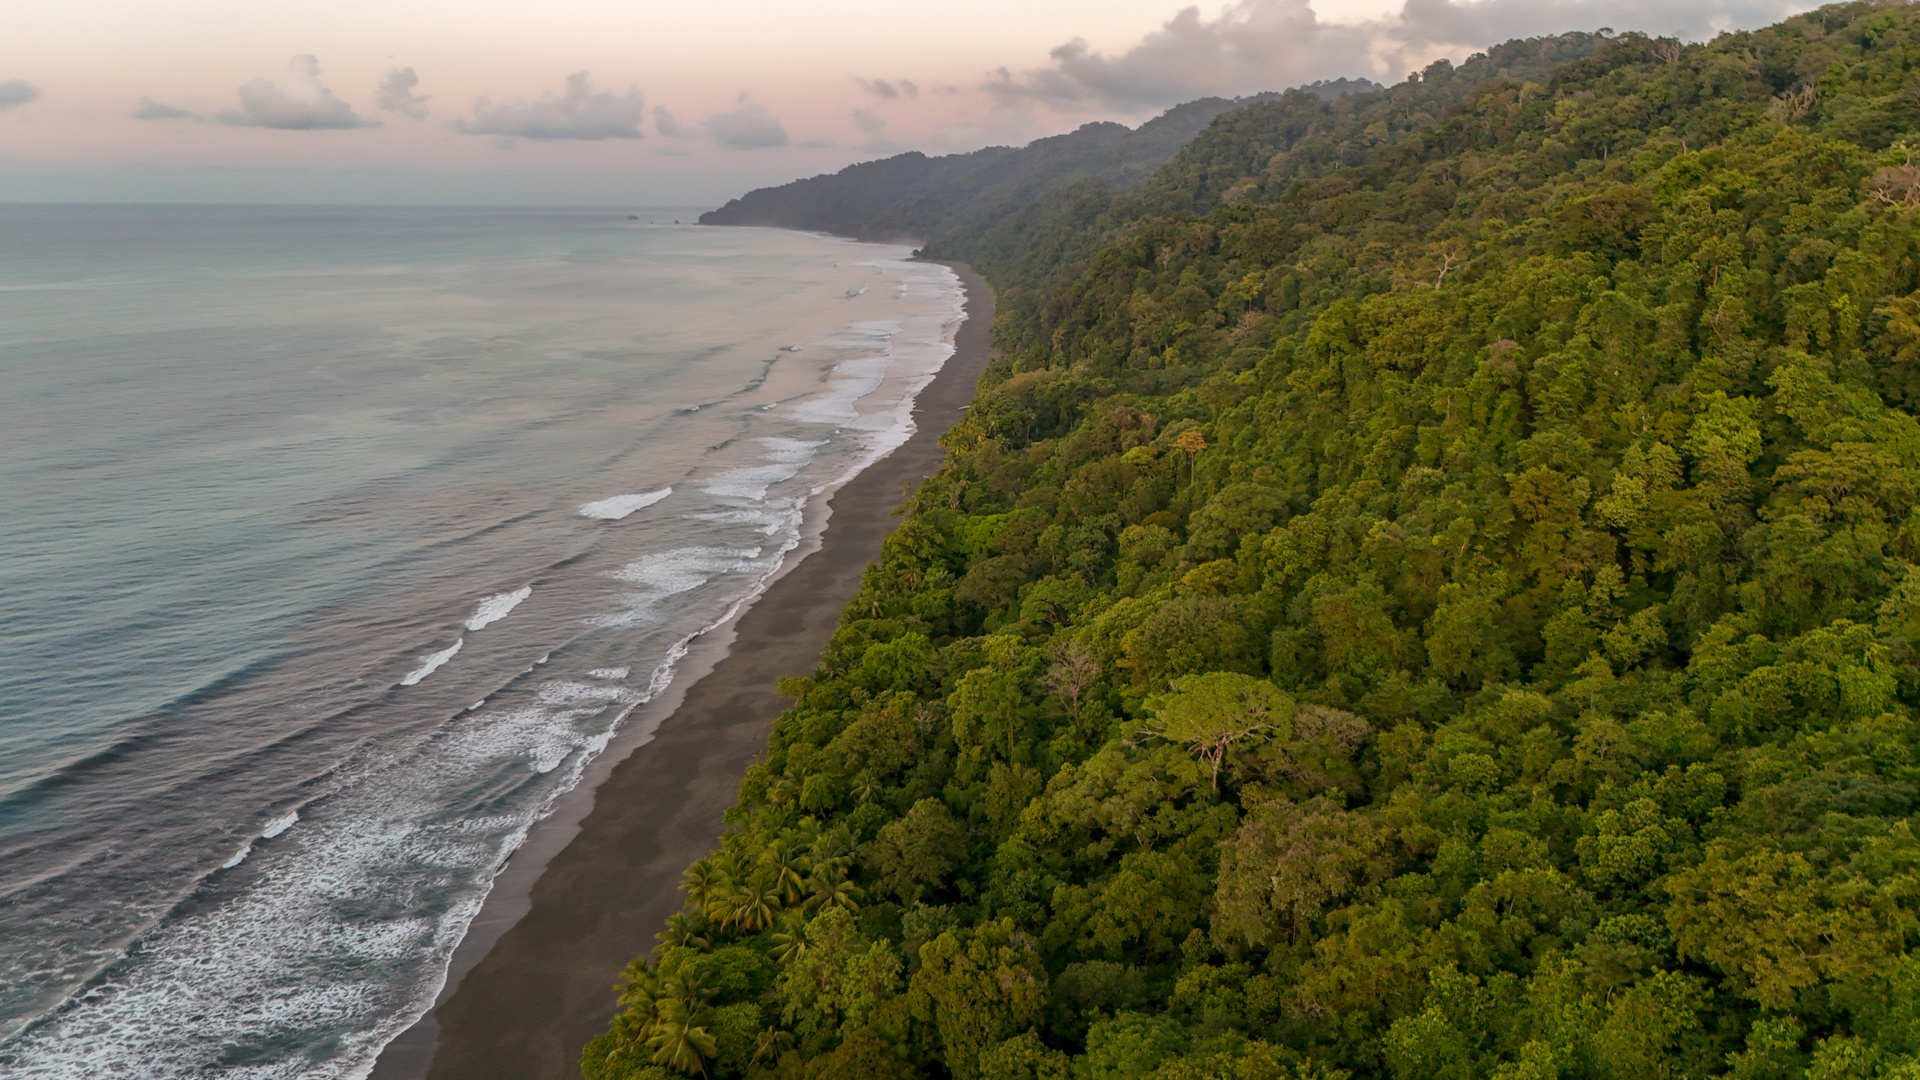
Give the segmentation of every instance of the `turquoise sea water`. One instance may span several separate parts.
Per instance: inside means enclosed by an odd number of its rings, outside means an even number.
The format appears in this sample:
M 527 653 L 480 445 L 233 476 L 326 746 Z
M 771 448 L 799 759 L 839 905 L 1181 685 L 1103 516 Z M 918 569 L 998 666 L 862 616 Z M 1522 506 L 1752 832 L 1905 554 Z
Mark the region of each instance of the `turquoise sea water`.
M 633 707 L 661 689 L 685 641 L 752 596 L 799 538 L 803 505 L 902 438 L 910 398 L 948 356 L 961 295 L 946 269 L 905 261 L 906 250 L 775 231 L 659 226 L 684 211 L 502 210 L 48 207 L 0 208 L 0 841 L 0 1069 L 20 1076 L 353 1076 L 433 998 L 449 955 L 506 855 Z

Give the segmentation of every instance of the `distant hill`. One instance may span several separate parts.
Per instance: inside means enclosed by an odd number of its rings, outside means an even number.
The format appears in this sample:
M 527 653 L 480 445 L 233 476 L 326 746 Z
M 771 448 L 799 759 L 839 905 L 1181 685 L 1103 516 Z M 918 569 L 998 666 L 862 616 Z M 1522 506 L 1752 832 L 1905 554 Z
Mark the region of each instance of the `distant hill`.
M 1520 85 L 1549 81 L 1556 72 L 1592 57 L 1608 40 L 1593 33 L 1574 32 L 1500 43 L 1455 64 L 1442 60 L 1393 87 L 1331 94 L 1324 84 L 1255 97 L 1219 114 L 1146 179 L 1117 185 L 1097 176 L 1081 177 L 1037 192 L 1023 201 L 1008 201 L 954 229 L 929 236 L 923 250 L 928 257 L 967 263 L 994 286 L 999 306 L 997 333 L 1009 343 L 1051 333 L 1047 303 L 1062 284 L 1084 272 L 1087 258 L 1138 223 L 1183 214 L 1209 214 L 1224 204 L 1277 198 L 1296 180 L 1326 176 L 1352 166 L 1465 105 L 1490 81 Z
M 1136 187 L 1225 111 L 1279 95 L 1264 94 L 1236 100 L 1210 97 L 1182 104 L 1134 129 L 1112 122 L 1089 123 L 1070 133 L 1041 139 L 1022 147 L 993 146 L 969 153 L 931 157 L 916 151 L 850 166 L 842 170 L 751 192 L 700 218 L 700 224 L 769 226 L 821 231 L 868 240 L 927 240 L 951 232 L 1002 207 L 1029 205 L 1050 191 L 1084 179 L 1097 179 L 1120 188 Z M 1302 89 L 1328 100 L 1381 88 L 1362 78 L 1318 82 Z

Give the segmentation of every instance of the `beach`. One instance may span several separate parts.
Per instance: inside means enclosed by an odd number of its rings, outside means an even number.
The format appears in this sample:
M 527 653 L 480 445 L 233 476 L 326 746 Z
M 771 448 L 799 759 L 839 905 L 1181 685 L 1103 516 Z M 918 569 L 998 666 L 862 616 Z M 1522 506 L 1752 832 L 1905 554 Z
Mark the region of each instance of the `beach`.
M 811 512 L 828 515 L 817 549 L 792 552 L 781 575 L 737 620 L 696 642 L 671 690 L 630 723 L 650 741 L 614 743 L 578 789 L 539 826 L 503 872 L 450 967 L 447 985 L 430 1013 L 386 1048 L 372 1074 L 375 1079 L 570 1080 L 578 1076 L 578 1053 L 615 1013 L 614 984 L 626 963 L 655 947 L 654 936 L 683 901 L 677 886 L 682 869 L 714 847 L 746 767 L 765 750 L 771 724 L 788 703 L 774 691 L 778 679 L 809 673 L 896 520 L 893 513 L 913 487 L 939 469 L 945 455 L 937 440 L 968 405 L 989 357 L 994 300 L 984 284 L 963 266 L 953 266 L 966 291 L 966 313 L 951 357 L 913 405 L 915 432 L 907 442 L 851 479 Z

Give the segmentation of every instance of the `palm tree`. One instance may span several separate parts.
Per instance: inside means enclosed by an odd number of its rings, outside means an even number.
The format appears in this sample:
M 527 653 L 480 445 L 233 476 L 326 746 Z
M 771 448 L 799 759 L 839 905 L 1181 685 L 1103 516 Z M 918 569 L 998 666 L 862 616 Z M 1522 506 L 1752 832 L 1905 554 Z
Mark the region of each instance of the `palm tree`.
M 780 834 L 801 849 L 812 850 L 822 835 L 822 828 L 819 819 L 812 815 L 804 815 L 791 827 Z
M 741 880 L 745 867 L 739 847 L 731 845 L 724 847 L 710 858 L 715 872 L 721 879 L 730 884 L 736 884 Z
M 821 908 L 840 907 L 854 914 L 860 907 L 859 901 L 865 893 L 846 876 L 844 863 L 839 859 L 825 861 L 816 868 L 809 882 L 809 889 L 813 896 L 812 903 Z
M 785 967 L 806 953 L 810 947 L 805 934 L 806 919 L 799 911 L 790 910 L 782 914 L 771 937 L 772 943 L 770 954 L 775 961 Z
M 882 788 L 870 769 L 862 769 L 852 780 L 852 792 L 861 804 L 869 802 L 878 795 Z
M 803 874 L 807 868 L 808 860 L 798 844 L 791 838 L 783 835 L 775 840 L 764 849 L 760 860 L 763 867 L 774 875 L 774 886 L 788 905 L 797 900 L 804 894 L 804 883 Z
M 647 995 L 636 998 L 616 1020 L 614 1031 L 616 1047 L 626 1050 L 633 1050 L 645 1045 L 650 1037 L 658 1015 L 655 999 Z
M 698 972 L 673 975 L 662 979 L 659 984 L 659 1001 L 677 1001 L 692 1013 L 698 1013 L 705 1008 L 705 1004 L 716 992 L 706 987 Z
M 699 925 L 684 913 L 676 913 L 668 919 L 666 929 L 655 935 L 666 948 L 683 948 L 705 949 L 710 942 L 698 932 L 704 928 L 704 915 L 695 914 L 700 921 Z
M 687 903 L 697 911 L 704 911 L 710 906 L 717 881 L 713 865 L 710 859 L 701 859 L 690 865 L 682 874 L 681 887 L 687 894 Z
M 794 1041 L 792 1033 L 770 1028 L 761 1034 L 754 1054 L 750 1063 L 757 1064 L 763 1061 L 770 1062 L 778 1058 L 780 1054 L 793 1047 Z
M 707 1009 L 691 1009 L 681 999 L 669 998 L 660 1003 L 660 1012 L 647 1043 L 653 1050 L 653 1063 L 685 1073 L 696 1073 L 706 1077 L 705 1060 L 717 1055 L 716 1041 L 703 1025 Z
M 856 846 L 850 831 L 843 823 L 831 829 L 819 832 L 813 841 L 812 846 L 816 865 L 820 860 L 845 859 L 851 856 Z
M 648 966 L 644 957 L 630 962 L 622 972 L 622 981 L 614 986 L 620 992 L 619 1003 L 624 1006 L 631 1006 L 645 1002 L 650 1003 L 657 995 L 660 981 L 656 972 Z
M 772 926 L 783 905 L 771 874 L 763 870 L 752 875 L 734 889 L 727 903 L 723 924 L 730 924 L 749 932 L 756 932 Z
M 733 848 L 724 848 L 709 860 L 712 867 L 712 882 L 703 911 L 706 916 L 724 929 L 732 925 L 734 921 L 731 916 L 743 876 L 738 852 Z
M 658 1015 L 657 1002 L 662 982 L 653 970 L 646 966 L 644 960 L 636 960 L 628 965 L 623 973 L 625 981 L 619 1000 L 624 1009 L 613 1024 L 614 1049 L 609 1055 L 609 1062 L 617 1057 L 634 1059 L 637 1064 L 645 1061 L 647 1044 L 653 1034 Z

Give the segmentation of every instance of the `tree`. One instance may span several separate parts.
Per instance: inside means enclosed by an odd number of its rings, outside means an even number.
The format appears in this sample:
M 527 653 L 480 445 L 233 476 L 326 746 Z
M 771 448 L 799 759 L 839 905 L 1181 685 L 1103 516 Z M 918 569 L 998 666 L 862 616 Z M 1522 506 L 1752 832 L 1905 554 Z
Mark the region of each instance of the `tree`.
M 757 932 L 773 925 L 783 905 L 781 895 L 776 887 L 773 873 L 763 868 L 753 872 L 735 886 L 720 903 L 717 920 L 722 927 L 735 927 L 751 932 Z
M 667 927 L 655 936 L 668 948 L 705 948 L 708 944 L 708 939 L 702 935 L 706 917 L 697 913 L 691 920 L 684 911 L 669 917 Z
M 979 1064 L 981 1080 L 1068 1080 L 1068 1058 L 1064 1053 L 1047 1047 L 1034 1032 L 1028 1031 L 1007 1040 L 982 1053 Z
M 660 1004 L 658 1017 L 653 1024 L 646 1044 L 653 1050 L 653 1063 L 681 1072 L 706 1075 L 705 1062 L 717 1054 L 717 1046 L 713 1037 L 703 1025 L 710 1010 L 692 1006 L 680 998 L 669 998 Z
M 784 903 L 790 905 L 800 900 L 804 894 L 808 859 L 795 839 L 783 836 L 776 838 L 763 849 L 760 859 L 762 867 L 772 874 L 772 884 Z
M 1186 455 L 1190 483 L 1192 482 L 1194 468 L 1198 453 L 1208 448 L 1208 444 L 1202 432 L 1197 428 L 1190 428 L 1179 433 L 1172 443 L 1172 448 Z
M 1156 717 L 1154 725 L 1141 728 L 1139 733 L 1189 747 L 1189 751 L 1210 766 L 1216 791 L 1222 760 L 1230 747 L 1258 736 L 1287 737 L 1295 707 L 1292 699 L 1268 682 L 1236 673 L 1215 672 L 1178 680 L 1170 694 L 1149 698 L 1145 706 Z
M 687 904 L 699 912 L 704 912 L 713 904 L 720 886 L 719 878 L 710 859 L 700 859 L 683 871 L 681 887 L 687 894 Z
M 1189 1041 L 1187 1033 L 1169 1018 L 1122 1010 L 1111 1018 L 1098 1021 L 1090 1027 L 1086 1040 L 1087 1052 L 1075 1072 L 1079 1080 L 1143 1080 L 1165 1060 L 1184 1051 Z
M 1426 650 L 1432 670 L 1453 685 L 1475 688 L 1512 670 L 1514 660 L 1501 619 L 1495 580 L 1448 584 L 1441 586 L 1437 605 L 1427 627 Z
M 1330 904 L 1346 898 L 1361 886 L 1385 876 L 1388 867 L 1378 827 L 1364 815 L 1352 813 L 1323 796 L 1300 805 L 1282 798 L 1263 802 L 1248 815 L 1233 836 L 1223 844 L 1212 928 L 1216 936 L 1260 946 L 1280 937 L 1295 941 Z
M 910 981 L 909 1000 L 914 1017 L 935 1027 L 941 1057 L 957 1080 L 981 1080 L 980 1055 L 1038 1023 L 1045 1000 L 1046 975 L 1032 941 L 1015 930 L 1010 918 L 969 930 L 949 930 L 921 947 L 921 966 Z
M 859 1026 L 874 1008 L 896 994 L 904 965 L 887 942 L 873 942 L 860 935 L 849 912 L 830 907 L 806 926 L 807 949 L 789 962 L 777 985 L 784 1022 L 799 1036 Z
M 820 862 L 808 880 L 809 904 L 816 907 L 837 908 L 850 912 L 857 912 L 865 895 L 864 891 L 847 876 L 844 860 L 833 859 Z
M 1002 634 L 989 638 L 984 649 L 988 663 L 962 675 L 947 700 L 953 733 L 960 748 L 979 763 L 989 755 L 1009 756 L 1030 727 L 1032 709 L 1030 688 L 1043 656 L 1038 650 L 1027 647 L 1017 636 Z
M 1920 848 L 1904 822 L 1865 844 L 1853 864 L 1825 870 L 1805 856 L 1769 844 L 1744 852 L 1728 841 L 1712 843 L 1703 862 L 1666 878 L 1664 888 L 1673 898 L 1669 916 L 1681 955 L 1704 960 L 1728 974 L 1734 988 L 1775 1011 L 1795 1008 L 1803 992 L 1827 981 L 1864 987 L 1891 976 L 1911 940 L 1920 935 Z
M 1096 684 L 1102 672 L 1097 654 L 1083 642 L 1076 638 L 1069 638 L 1064 645 L 1053 651 L 1052 663 L 1043 679 L 1043 686 L 1065 704 L 1071 719 L 1078 725 L 1081 697 Z
M 887 825 L 867 848 L 864 859 L 877 873 L 884 888 L 909 906 L 916 901 L 926 888 L 941 882 L 964 851 L 964 833 L 944 803 L 936 798 L 919 799 L 904 817 Z

